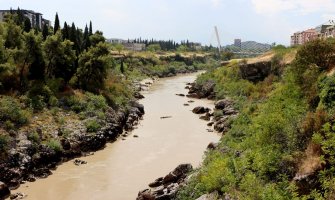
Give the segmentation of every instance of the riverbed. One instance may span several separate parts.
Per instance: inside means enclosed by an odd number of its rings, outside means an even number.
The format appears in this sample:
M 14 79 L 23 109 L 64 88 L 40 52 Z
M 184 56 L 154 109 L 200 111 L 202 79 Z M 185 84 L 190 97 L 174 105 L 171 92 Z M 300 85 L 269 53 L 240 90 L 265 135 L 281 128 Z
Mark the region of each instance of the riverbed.
M 33 200 L 72 200 L 76 199 L 85 200 L 100 200 L 104 199 L 117 200 L 132 200 L 136 199 L 138 191 L 147 188 L 147 184 L 171 171 L 178 165 L 182 163 L 190 163 L 195 167 L 199 166 L 203 158 L 204 152 L 207 146 L 210 142 L 217 142 L 220 138 L 219 134 L 207 132 L 207 122 L 199 119 L 199 116 L 192 113 L 191 110 L 197 106 L 202 106 L 213 108 L 213 101 L 193 99 L 195 103 L 188 103 L 190 99 L 186 97 L 177 96 L 176 94 L 186 94 L 187 90 L 185 89 L 186 83 L 195 81 L 197 73 L 192 74 L 182 75 L 174 77 L 161 79 L 153 84 L 148 91 L 141 93 L 146 97 L 139 102 L 145 106 L 146 113 L 137 128 L 123 141 L 121 136 L 116 142 L 107 145 L 105 149 L 94 153 L 94 155 L 85 157 L 79 159 L 87 161 L 86 165 L 75 166 L 72 161 L 64 163 L 55 170 L 52 175 L 45 179 L 40 179 L 35 182 L 23 184 L 18 190 L 13 192 L 21 192 L 27 195 L 26 199 Z M 168 115 L 170 118 L 160 119 Z M 184 106 L 185 102 L 191 106 Z

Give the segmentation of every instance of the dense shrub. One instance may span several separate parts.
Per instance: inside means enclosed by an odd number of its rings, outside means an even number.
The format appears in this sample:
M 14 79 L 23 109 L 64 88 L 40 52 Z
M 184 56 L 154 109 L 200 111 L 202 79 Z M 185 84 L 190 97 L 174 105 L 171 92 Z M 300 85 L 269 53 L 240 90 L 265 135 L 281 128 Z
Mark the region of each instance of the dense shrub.
M 101 127 L 101 126 L 97 120 L 95 119 L 91 119 L 87 121 L 86 120 L 85 124 L 87 132 L 93 133 L 91 132 L 97 132 Z
M 9 137 L 5 135 L 0 135 L 0 154 L 1 156 L 2 152 L 6 151 L 8 147 L 9 139 Z
M 5 121 L 9 121 L 18 125 L 22 125 L 27 123 L 30 117 L 30 115 L 29 111 L 21 109 L 21 107 L 18 101 L 14 98 L 7 96 L 3 96 L 1 97 L 0 98 L 0 121 L 5 122 Z
M 49 139 L 46 144 L 47 146 L 53 150 L 58 153 L 63 151 L 62 145 L 61 144 L 59 140 L 55 139 Z

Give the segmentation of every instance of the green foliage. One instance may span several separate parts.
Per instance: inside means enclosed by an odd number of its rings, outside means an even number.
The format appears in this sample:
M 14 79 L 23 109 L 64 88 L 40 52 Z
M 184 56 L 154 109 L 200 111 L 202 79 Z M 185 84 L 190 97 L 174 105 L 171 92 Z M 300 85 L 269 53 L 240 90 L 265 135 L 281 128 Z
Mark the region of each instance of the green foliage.
M 58 33 L 57 32 L 60 28 L 60 23 L 58 15 L 58 14 L 57 12 L 55 16 L 54 29 L 54 34 Z
M 9 130 L 13 130 L 15 127 L 14 123 L 9 120 L 6 120 L 4 124 L 4 128 L 9 131 Z
M 308 67 L 313 64 L 315 65 L 322 70 L 328 70 L 331 65 L 335 64 L 335 58 L 334 54 L 335 50 L 335 39 L 331 38 L 330 38 L 326 40 L 322 39 L 319 39 L 313 40 L 302 46 L 299 50 L 296 57 L 296 62 L 298 63 L 304 68 Z
M 224 51 L 221 56 L 222 56 L 222 59 L 227 61 L 231 60 L 234 56 L 234 53 L 230 51 Z
M 106 39 L 105 38 L 102 33 L 102 32 L 97 31 L 95 34 L 91 34 L 89 37 L 90 42 L 91 41 L 92 46 L 98 46 L 96 45 L 100 43 L 100 42 L 104 43 Z
M 41 49 L 42 41 L 42 36 L 41 34 L 35 35 L 34 31 L 33 30 L 27 33 L 24 33 L 24 61 L 23 65 L 21 69 L 20 79 L 23 79 L 24 74 L 25 70 L 24 68 L 27 64 L 28 65 L 29 73 L 29 78 L 37 80 L 43 80 L 44 78 L 44 73 L 45 65 L 42 53 L 42 47 Z
M 49 139 L 46 144 L 49 148 L 53 150 L 57 153 L 59 153 L 63 151 L 62 145 L 61 144 L 59 140 L 55 139 Z
M 48 77 L 55 78 L 63 78 L 66 82 L 70 80 L 76 69 L 75 70 L 74 62 L 76 58 L 75 55 L 75 51 L 72 50 L 73 43 L 67 39 L 63 41 L 62 37 L 61 32 L 57 32 L 55 35 L 49 36 L 43 44 L 42 49 L 43 47 L 43 53 L 46 65 L 46 73 Z
M 325 123 L 320 131 L 315 133 L 313 137 L 313 142 L 321 147 L 322 153 L 321 157 L 323 164 L 325 167 L 319 172 L 318 179 L 321 185 L 321 190 L 315 191 L 306 197 L 311 198 L 318 195 L 318 199 L 333 199 L 335 196 L 335 180 L 334 176 L 335 170 L 334 166 L 335 164 L 335 128 L 334 121 L 330 121 L 332 122 Z
M 5 135 L 0 135 L 0 155 L 5 151 L 7 150 L 9 142 L 9 137 Z
M 155 52 L 161 50 L 161 46 L 158 44 L 153 44 L 149 45 L 146 49 L 151 52 Z
M 81 113 L 86 117 L 84 118 L 98 116 L 104 119 L 104 114 L 107 109 L 108 106 L 105 98 L 101 95 L 95 95 L 91 93 L 88 92 L 83 95 L 74 95 L 69 97 L 65 99 L 66 106 L 68 106 L 74 111 L 77 113 Z
M 185 45 L 181 45 L 177 48 L 177 52 L 186 52 L 188 49 L 189 48 Z
M 91 119 L 87 121 L 86 120 L 85 124 L 87 132 L 91 133 L 96 132 L 101 128 L 101 126 L 97 120 L 95 119 Z
M 321 90 L 320 93 L 319 98 L 320 96 L 320 106 L 325 108 L 330 109 L 334 108 L 335 104 L 334 100 L 335 98 L 335 76 L 331 76 L 329 77 L 324 77 L 324 78 L 320 80 L 320 82 L 318 86 L 320 89 Z
M 295 189 L 290 182 L 296 172 L 297 152 L 303 151 L 307 145 L 308 139 L 302 139 L 300 124 L 307 112 L 308 106 L 304 93 L 295 81 L 295 73 L 287 68 L 280 77 L 270 76 L 262 82 L 255 84 L 245 80 L 240 77 L 237 63 L 233 63 L 228 66 L 212 70 L 199 76 L 196 83 L 202 85 L 210 80 L 215 81 L 217 97 L 220 98 L 228 96 L 234 100 L 240 112 L 239 116 L 232 121 L 231 128 L 221 140 L 218 150 L 210 152 L 206 157 L 203 165 L 198 174 L 187 187 L 180 192 L 179 199 L 196 199 L 202 194 L 217 191 L 228 194 L 237 199 L 294 199 L 296 195 Z M 214 115 L 221 116 L 220 110 Z
M 32 107 L 36 110 L 39 111 L 44 109 L 42 108 L 45 108 L 53 94 L 52 92 L 47 85 L 44 84 L 44 82 L 37 81 L 33 83 L 33 84 L 28 92 L 28 96 L 31 100 Z
M 16 25 L 12 20 L 9 20 L 6 24 L 6 28 L 4 33 L 3 38 L 5 41 L 5 47 L 9 49 L 16 49 L 14 48 L 20 49 L 22 46 L 22 31 L 21 27 Z
M 21 109 L 21 107 L 18 101 L 14 98 L 7 96 L 3 96 L 1 97 L 0 98 L 0 121 L 5 122 L 5 121 L 9 121 L 18 125 L 22 125 L 27 123 L 30 117 L 30 115 L 29 111 Z
M 27 139 L 34 143 L 39 144 L 41 141 L 41 139 L 38 133 L 36 132 L 30 132 L 32 133 L 28 134 L 27 138 L 29 138 Z
M 91 47 L 88 51 L 83 53 L 79 58 L 79 67 L 76 74 L 76 81 L 79 87 L 80 88 L 92 92 L 97 93 L 104 88 L 104 81 L 107 75 L 107 70 L 110 65 L 109 65 L 111 58 L 109 55 L 109 50 L 108 46 L 104 43 L 100 43 L 95 47 Z

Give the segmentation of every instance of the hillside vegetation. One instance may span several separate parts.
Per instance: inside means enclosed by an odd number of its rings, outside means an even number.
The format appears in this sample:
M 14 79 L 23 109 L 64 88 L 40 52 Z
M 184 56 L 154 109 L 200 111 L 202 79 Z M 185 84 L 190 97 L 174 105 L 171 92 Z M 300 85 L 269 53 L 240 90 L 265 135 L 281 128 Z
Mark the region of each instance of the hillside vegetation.
M 217 99 L 228 98 L 234 100 L 236 109 L 238 109 L 240 114 L 232 123 L 230 130 L 224 134 L 217 148 L 208 152 L 201 168 L 194 173 L 188 183 L 178 194 L 178 199 L 195 199 L 205 194 L 214 194 L 217 198 L 228 199 L 266 200 L 281 199 L 335 199 L 334 157 L 335 151 L 335 125 L 334 121 L 335 101 L 335 76 L 328 73 L 335 65 L 335 50 L 334 39 L 316 40 L 297 48 L 275 47 L 273 51 L 275 55 L 271 57 L 271 73 L 263 80 L 252 82 L 242 79 L 239 62 L 232 62 L 227 66 L 211 70 L 199 77 L 196 84 L 202 84 L 214 80 L 216 84 L 215 90 Z M 285 58 L 292 57 L 292 53 L 296 57 L 290 62 L 286 62 Z
M 199 55 L 193 53 L 182 52 L 166 53 L 166 56 L 159 56 L 160 52 L 142 52 L 138 53 L 128 52 L 115 52 L 115 46 L 108 43 L 100 30 L 93 33 L 92 23 L 83 30 L 76 27 L 74 23 L 70 26 L 65 22 L 63 27 L 60 26 L 57 13 L 54 27 L 44 26 L 42 30 L 31 27 L 29 19 L 25 18 L 22 12 L 18 9 L 5 17 L 5 21 L 0 24 L 0 181 L 8 185 L 11 189 L 16 188 L 24 181 L 34 181 L 38 178 L 44 178 L 51 174 L 51 170 L 62 162 L 103 148 L 107 142 L 114 141 L 124 130 L 129 131 L 137 124 L 144 112 L 143 106 L 137 103 L 137 98 L 144 98 L 139 92 L 143 86 L 139 82 L 145 78 L 165 77 L 206 68 L 207 62 L 216 63 L 203 54 Z

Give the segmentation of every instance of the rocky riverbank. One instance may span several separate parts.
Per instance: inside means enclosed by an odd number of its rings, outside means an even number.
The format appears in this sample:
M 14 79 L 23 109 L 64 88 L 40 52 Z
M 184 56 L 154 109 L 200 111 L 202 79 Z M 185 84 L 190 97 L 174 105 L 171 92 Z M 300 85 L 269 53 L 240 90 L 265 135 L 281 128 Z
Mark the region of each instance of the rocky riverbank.
M 57 165 L 74 158 L 87 155 L 91 152 L 99 150 L 104 148 L 107 142 L 115 141 L 123 132 L 132 130 L 138 123 L 144 113 L 144 106 L 134 101 L 130 101 L 127 109 L 122 109 L 116 110 L 109 108 L 106 112 L 106 125 L 95 133 L 90 133 L 78 125 L 73 125 L 80 130 L 74 130 L 70 137 L 60 139 L 61 149 L 51 148 L 50 145 L 42 144 L 37 145 L 27 138 L 27 134 L 16 133 L 12 136 L 16 138 L 15 148 L 12 148 L 9 152 L 7 158 L 0 163 L 0 173 L 1 181 L 4 183 L 1 189 L 6 191 L 7 186 L 11 189 L 16 189 L 23 183 L 27 181 L 32 182 L 39 178 L 45 178 L 52 174 L 52 170 L 56 169 Z M 0 199 L 5 198 L 7 194 L 0 191 Z M 39 128 L 35 131 L 41 135 L 41 129 Z M 60 129 L 57 134 L 60 134 Z
M 153 182 L 149 184 L 149 188 L 139 192 L 137 197 L 136 200 L 167 200 L 174 199 L 180 186 L 181 186 L 186 183 L 185 182 L 187 178 L 188 173 L 190 173 L 193 169 L 192 165 L 188 164 L 181 164 L 168 174 L 166 176 L 158 178 Z
M 193 167 L 189 164 L 181 164 L 174 170 L 164 177 L 157 178 L 154 182 L 150 183 L 148 188 L 139 192 L 138 195 L 137 200 L 170 200 L 175 199 L 179 189 L 186 185 L 187 185 L 187 177 L 192 173 Z M 236 118 L 239 113 L 234 107 L 234 102 L 228 98 L 219 100 L 214 103 L 215 107 L 213 111 L 209 108 L 201 106 L 196 107 L 191 111 L 195 114 L 198 114 L 200 119 L 208 121 L 208 127 L 213 127 L 215 130 L 207 129 L 208 132 L 214 132 L 214 130 L 222 134 L 228 131 L 230 128 L 232 120 Z M 210 81 L 200 85 L 193 83 L 187 83 L 186 89 L 189 89 L 189 93 L 185 96 L 192 98 L 196 98 L 200 99 L 202 98 L 215 99 L 216 96 L 214 91 L 215 83 Z M 212 199 L 216 199 L 218 196 L 218 194 L 215 193 L 211 194 L 206 194 L 199 198 L 199 200 Z M 208 151 L 213 150 L 218 147 L 218 143 L 210 143 L 207 148 Z M 186 95 L 180 94 L 175 94 L 182 97 Z M 188 103 L 192 103 L 191 99 Z M 228 195 L 226 198 L 229 199 Z
M 234 108 L 234 102 L 228 98 L 227 98 L 216 101 L 214 104 L 215 108 L 212 112 L 209 108 L 201 107 L 197 107 L 193 109 L 193 113 L 201 115 L 200 118 L 204 120 L 209 121 L 208 126 L 213 127 L 216 132 L 223 133 L 229 130 L 232 120 L 236 118 L 239 112 Z M 208 81 L 200 85 L 195 83 L 188 83 L 186 87 L 189 89 L 188 97 L 196 98 L 200 98 L 215 99 L 216 95 L 214 90 L 215 86 L 215 81 Z M 212 129 L 208 129 L 209 133 L 213 131 Z

